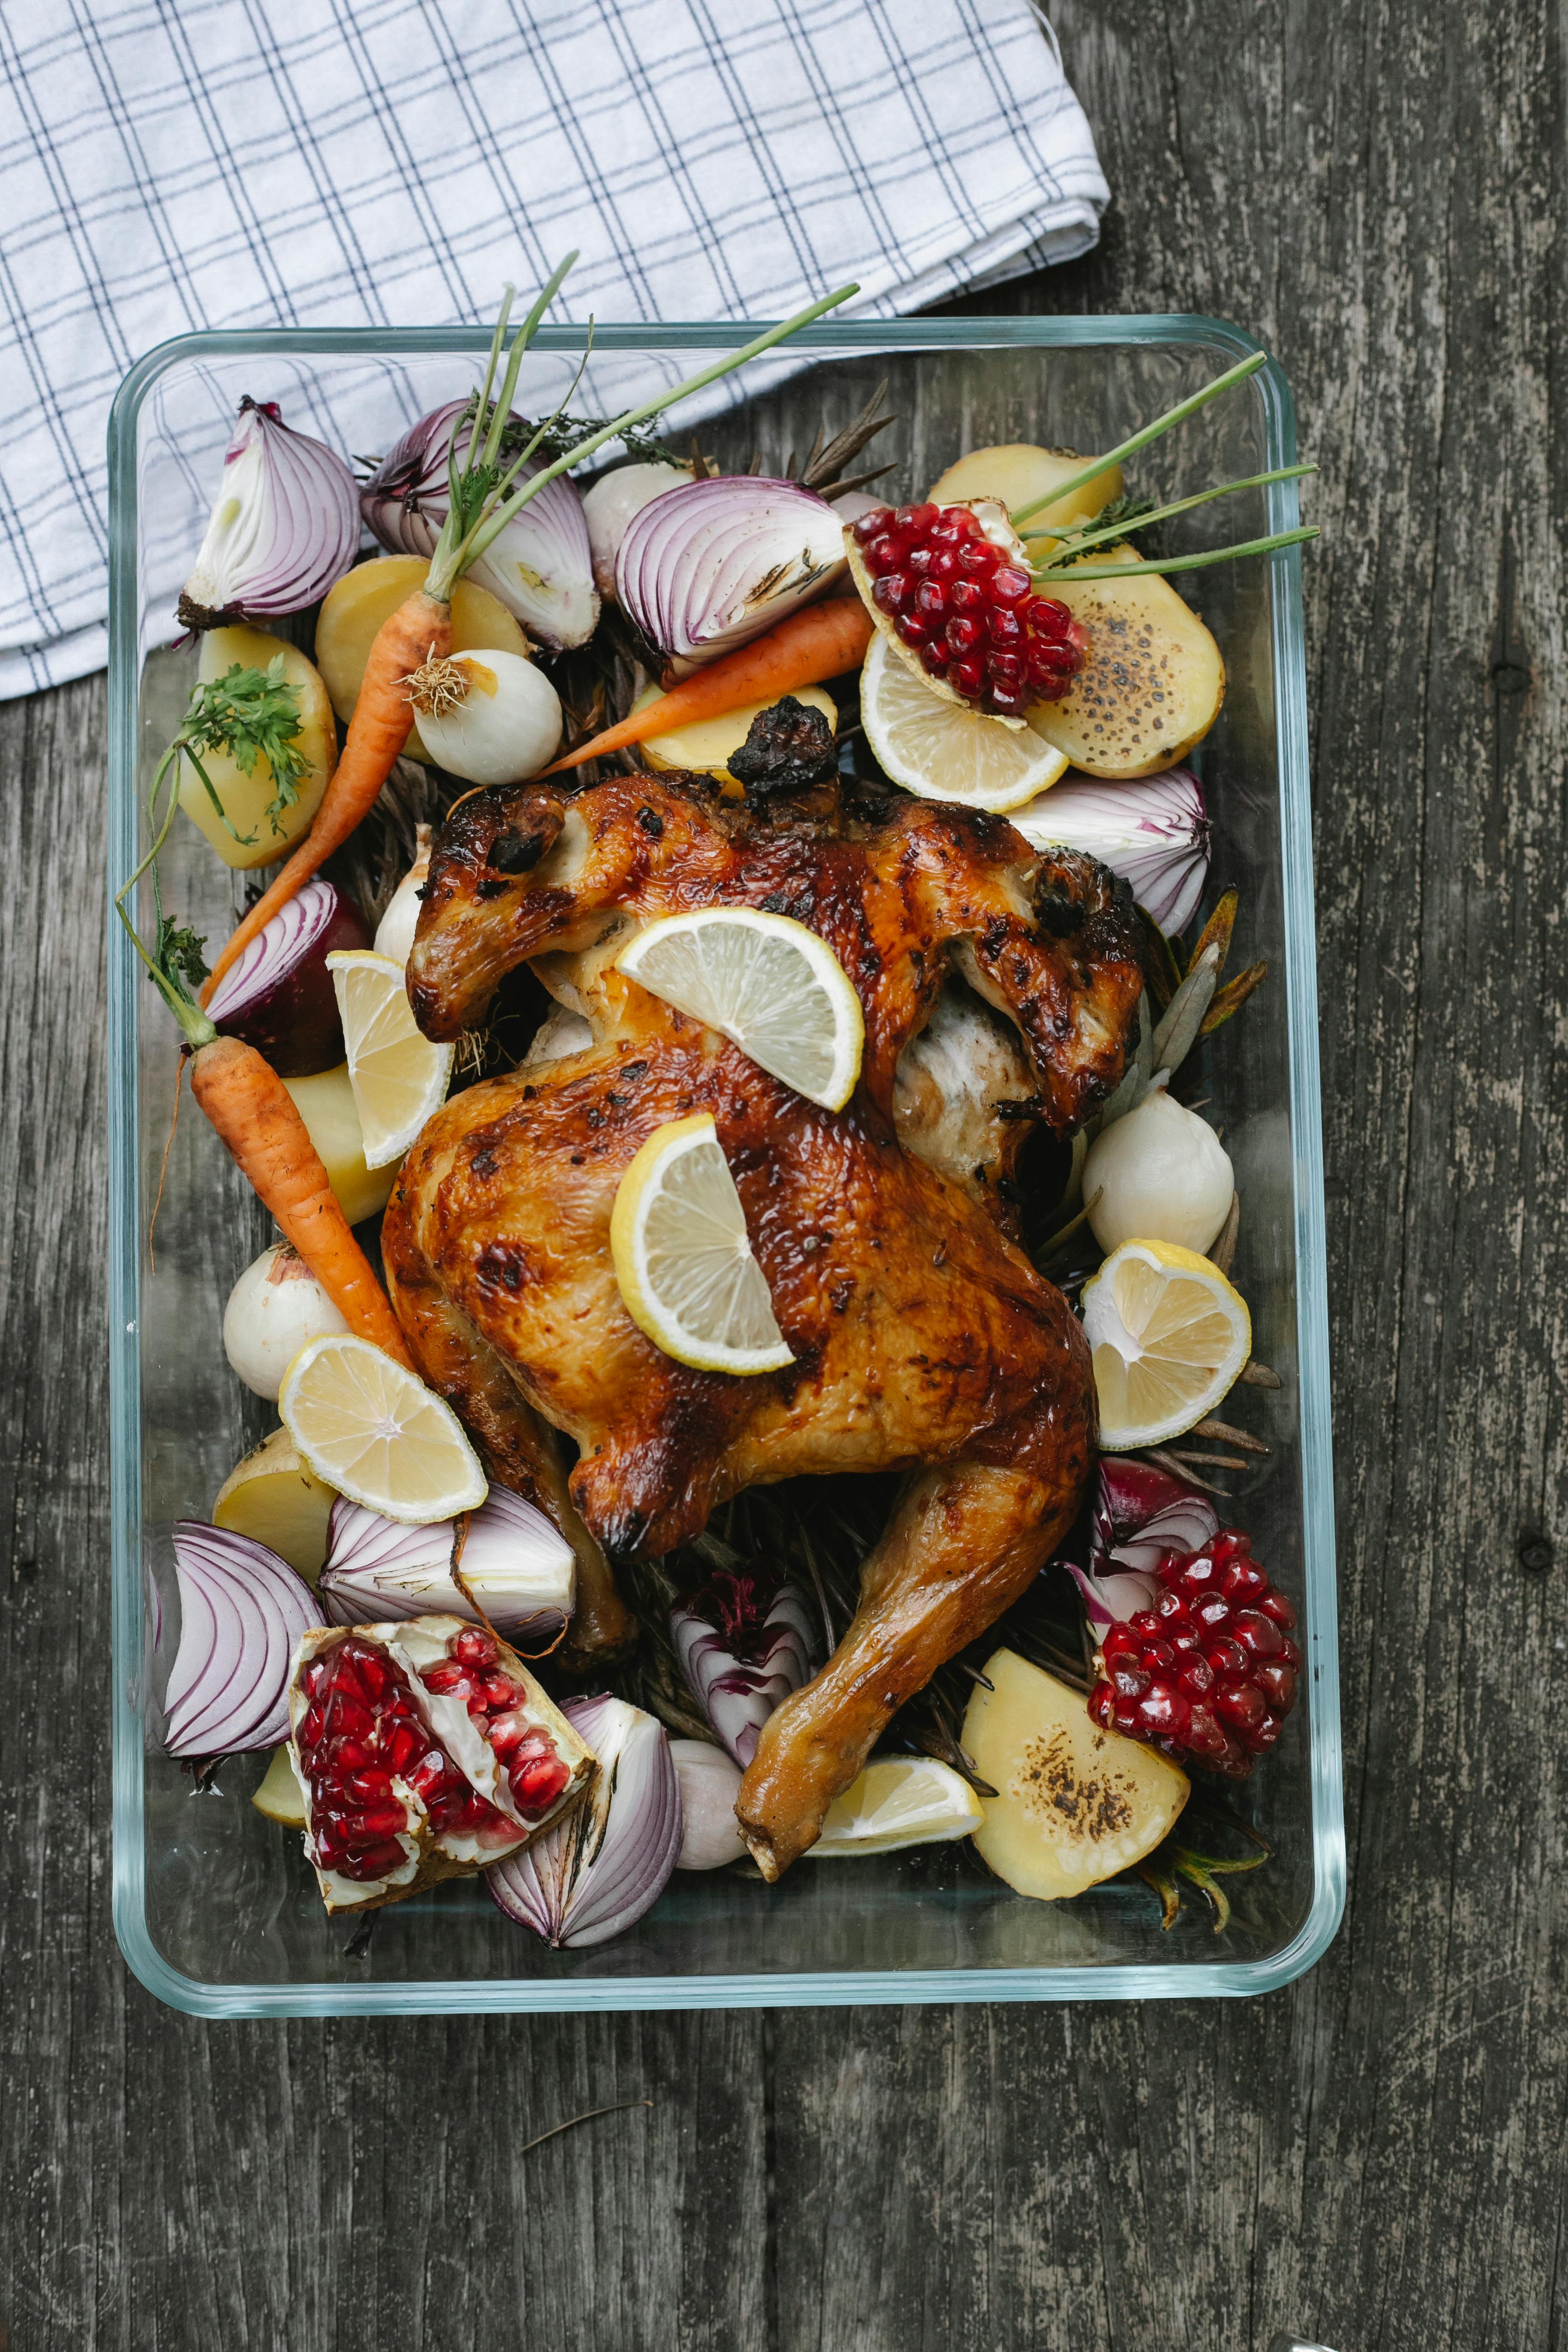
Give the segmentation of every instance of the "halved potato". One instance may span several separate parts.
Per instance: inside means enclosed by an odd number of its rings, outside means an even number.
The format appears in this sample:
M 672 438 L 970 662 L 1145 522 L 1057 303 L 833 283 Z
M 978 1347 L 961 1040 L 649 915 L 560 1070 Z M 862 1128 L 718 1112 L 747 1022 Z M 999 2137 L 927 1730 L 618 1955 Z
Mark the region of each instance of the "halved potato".
M 684 771 L 706 774 L 739 793 L 742 788 L 728 768 L 728 759 L 743 745 L 753 719 L 781 696 L 765 702 L 752 702 L 714 717 L 648 739 L 638 748 L 638 754 L 654 772 Z M 795 699 L 823 713 L 835 729 L 838 715 L 832 697 L 819 685 L 792 690 Z M 635 713 L 660 696 L 662 688 L 650 685 L 632 706 Z
M 287 1744 L 274 1749 L 268 1768 L 252 1798 L 252 1803 L 268 1818 L 285 1826 L 303 1830 L 308 1826 L 303 1796 Z
M 997 1796 L 983 1800 L 984 1818 L 973 1841 L 989 1867 L 1022 1895 L 1047 1901 L 1074 1895 L 1137 1863 L 1162 1842 L 1182 1812 L 1191 1790 L 1186 1776 L 1157 1751 L 1094 1724 L 1082 1694 L 1005 1648 L 994 1653 L 983 1670 L 993 1689 L 976 1685 L 966 1710 L 962 1742 L 979 1777 L 997 1789 Z
M 271 767 L 263 757 L 247 774 L 229 753 L 216 751 L 203 755 L 203 764 L 236 834 L 251 836 L 247 844 L 227 832 L 189 761 L 181 762 L 179 796 L 181 807 L 230 868 L 247 870 L 274 863 L 287 854 L 309 828 L 337 761 L 337 735 L 326 686 L 308 656 L 286 640 L 247 625 L 237 625 L 205 631 L 201 641 L 197 677 L 204 685 L 222 677 L 233 666 L 267 670 L 277 656 L 283 656 L 284 681 L 298 693 L 301 722 L 292 740 L 309 765 L 295 785 L 299 797 L 273 821 L 264 814 L 274 796 Z
M 1089 639 L 1086 662 L 1067 697 L 1030 708 L 1027 723 L 1089 774 L 1114 779 L 1154 774 L 1177 763 L 1210 730 L 1223 703 L 1226 683 L 1223 657 L 1208 628 L 1163 577 L 1150 573 L 1073 583 L 1070 575 L 1041 583 L 1041 593 L 1065 604 Z M 1086 561 L 1107 563 L 1139 561 L 1138 550 L 1123 542 L 1092 550 Z
M 997 445 L 970 452 L 947 469 L 927 494 L 931 502 L 944 504 L 986 497 L 1001 500 L 1012 512 L 1030 506 L 1082 468 L 1086 456 L 1070 450 L 1044 448 L 1034 444 Z M 1121 467 L 1112 465 L 1058 503 L 1030 518 L 1023 531 L 1027 541 L 1048 533 L 1050 526 L 1089 519 L 1124 493 Z M 1037 557 L 1045 550 L 1030 550 Z
M 367 1167 L 360 1122 L 346 1063 L 318 1074 L 282 1080 L 306 1126 L 333 1192 L 351 1225 L 379 1213 L 386 1205 L 401 1163 L 396 1160 L 373 1170 Z
M 322 604 L 316 632 L 316 658 L 337 716 L 346 724 L 352 718 L 372 644 L 383 623 L 427 578 L 428 563 L 419 557 L 382 557 L 357 566 L 336 582 Z M 495 649 L 529 656 L 530 643 L 513 615 L 489 592 L 467 578 L 458 581 L 451 601 L 451 651 Z M 427 761 L 431 759 L 415 727 L 405 747 L 410 755 Z
M 288 1430 L 279 1428 L 240 1460 L 220 1489 L 212 1508 L 215 1525 L 252 1538 L 278 1554 L 313 1587 L 326 1558 L 330 1514 L 336 1496 L 298 1453 Z

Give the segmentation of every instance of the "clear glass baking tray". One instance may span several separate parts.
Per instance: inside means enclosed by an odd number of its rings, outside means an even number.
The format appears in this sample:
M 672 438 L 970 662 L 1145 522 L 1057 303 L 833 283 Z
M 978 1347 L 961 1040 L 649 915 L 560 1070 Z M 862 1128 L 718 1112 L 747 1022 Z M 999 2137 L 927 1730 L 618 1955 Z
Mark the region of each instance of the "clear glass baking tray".
M 1223 717 L 1200 755 L 1215 826 L 1212 881 L 1242 888 L 1238 952 L 1270 959 L 1269 982 L 1209 1045 L 1207 1080 L 1244 1197 L 1237 1277 L 1252 1308 L 1257 1352 L 1281 1375 L 1280 1391 L 1247 1390 L 1245 1416 L 1274 1449 L 1261 1470 L 1237 1479 L 1236 1511 L 1301 1615 L 1309 1670 L 1281 1744 L 1241 1797 L 1276 1848 L 1268 1867 L 1229 1881 L 1234 1916 L 1221 1937 L 1195 1900 L 1165 1932 L 1154 1895 L 1134 1881 L 1053 1906 L 1017 1898 L 963 1846 L 794 1870 L 774 1890 L 731 1872 L 678 1876 L 637 1927 L 606 1948 L 556 1954 L 500 1916 L 476 1882 L 451 1884 L 379 1915 L 373 1937 L 324 1915 L 298 1844 L 245 1802 L 261 1762 L 237 1760 L 206 1793 L 163 1753 L 160 1702 L 177 1627 L 169 1530 L 180 1516 L 205 1517 L 226 1470 L 274 1418 L 227 1374 L 218 1332 L 226 1289 L 270 1231 L 215 1138 L 188 1106 L 170 1155 L 153 1256 L 147 1228 L 174 1099 L 174 1032 L 111 920 L 109 956 L 113 1642 L 114 1922 L 121 1950 L 142 1983 L 176 2009 L 215 2016 L 1245 1995 L 1280 1986 L 1313 1965 L 1337 1930 L 1344 1877 L 1310 826 L 1300 561 L 1294 551 L 1183 578 L 1221 643 L 1230 679 Z M 195 657 L 168 649 L 173 604 L 239 395 L 280 398 L 286 415 L 356 452 L 385 447 L 399 426 L 470 382 L 482 334 L 459 330 L 193 333 L 153 352 L 126 378 L 111 415 L 109 875 L 122 877 L 136 857 L 139 793 L 184 706 Z M 759 448 L 772 472 L 825 421 L 835 430 L 885 375 L 898 422 L 876 445 L 898 495 L 918 494 L 963 448 L 1006 440 L 1105 448 L 1257 346 L 1236 328 L 1196 316 L 824 323 L 798 340 L 811 364 L 704 425 L 704 443 L 737 469 Z M 1136 488 L 1174 494 L 1292 462 L 1296 440 L 1289 385 L 1272 363 L 1137 461 Z M 629 375 L 661 367 L 670 381 L 757 331 L 742 325 L 597 329 L 591 373 L 573 407 L 614 400 Z M 210 937 L 222 937 L 237 902 L 233 881 L 184 824 L 166 866 L 166 899 Z M 535 415 L 560 402 L 583 353 L 582 330 L 543 330 L 528 358 L 517 404 Z M 1205 510 L 1237 539 L 1289 528 L 1298 519 L 1294 483 Z

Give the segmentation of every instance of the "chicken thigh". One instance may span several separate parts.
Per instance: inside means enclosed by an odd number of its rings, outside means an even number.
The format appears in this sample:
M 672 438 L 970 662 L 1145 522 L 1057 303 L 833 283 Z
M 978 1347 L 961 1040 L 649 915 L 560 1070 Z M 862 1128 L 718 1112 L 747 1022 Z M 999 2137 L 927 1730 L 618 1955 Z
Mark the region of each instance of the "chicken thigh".
M 836 782 L 754 809 L 697 779 L 635 774 L 579 790 L 550 782 L 487 790 L 462 803 L 438 837 L 409 971 L 409 995 L 425 1033 L 447 1040 L 479 1023 L 504 974 L 526 960 L 560 1005 L 522 1068 L 462 1092 L 431 1120 L 405 1162 L 383 1229 L 389 1288 L 417 1363 L 467 1419 L 494 1475 L 552 1507 L 579 1549 L 578 1662 L 611 1652 L 631 1631 L 610 1570 L 689 1540 L 721 1503 L 751 1485 L 804 1475 L 902 1468 L 910 1475 L 885 1535 L 864 1566 L 859 1610 L 835 1655 L 766 1725 L 736 1807 L 751 1849 L 770 1879 L 805 1852 L 897 1708 L 1019 1596 L 1073 1521 L 1095 1456 L 1092 1374 L 1080 1326 L 1014 1240 L 1016 1150 L 1031 1119 L 1067 1133 L 1120 1079 L 1142 986 L 1138 926 L 1126 888 L 1088 858 L 1032 851 L 1005 820 Z M 609 1220 L 621 1175 L 657 1126 L 700 1110 L 712 1114 L 793 1363 L 752 1379 L 692 1370 L 662 1353 L 626 1314 L 610 1258 Z M 618 974 L 614 961 L 641 920 L 721 902 L 791 915 L 829 942 L 860 996 L 867 1024 L 861 1082 L 842 1113 L 824 1111 L 763 1071 L 738 1048 Z M 567 1478 L 556 1432 L 577 1450 Z

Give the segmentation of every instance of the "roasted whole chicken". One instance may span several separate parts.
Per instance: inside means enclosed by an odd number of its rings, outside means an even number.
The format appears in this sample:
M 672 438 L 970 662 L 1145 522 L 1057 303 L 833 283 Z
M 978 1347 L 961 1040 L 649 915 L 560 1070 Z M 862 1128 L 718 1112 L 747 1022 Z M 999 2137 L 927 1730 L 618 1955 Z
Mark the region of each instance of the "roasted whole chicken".
M 1126 887 L 1085 856 L 1033 851 L 1003 819 L 833 780 L 749 803 L 694 777 L 633 774 L 578 789 L 548 782 L 482 791 L 461 803 L 438 836 L 409 970 L 409 995 L 426 1034 L 447 1040 L 479 1024 L 503 976 L 526 960 L 556 1003 L 522 1067 L 458 1095 L 431 1121 L 405 1163 L 382 1234 L 390 1293 L 419 1367 L 463 1415 L 495 1478 L 552 1507 L 579 1549 L 575 1664 L 609 1660 L 635 1631 L 613 1574 L 695 1537 L 717 1506 L 752 1485 L 810 1474 L 907 1470 L 887 1531 L 864 1562 L 859 1609 L 833 1657 L 766 1723 L 736 1806 L 751 1850 L 770 1880 L 803 1853 L 898 1707 L 1017 1599 L 1071 1526 L 1094 1459 L 1096 1417 L 1089 1357 L 1077 1318 L 1016 1243 L 1015 1168 L 1032 1120 L 1065 1135 L 1119 1082 L 1142 989 L 1139 928 Z M 748 1379 L 689 1370 L 662 1353 L 630 1319 L 615 1281 L 608 1227 L 619 1178 L 656 1127 L 699 1110 L 712 1114 L 793 1364 Z M 749 904 L 795 917 L 829 942 L 863 1001 L 867 1035 L 861 1079 L 847 1109 L 831 1115 L 769 1076 L 734 1046 L 616 973 L 613 961 L 639 920 L 715 903 Z

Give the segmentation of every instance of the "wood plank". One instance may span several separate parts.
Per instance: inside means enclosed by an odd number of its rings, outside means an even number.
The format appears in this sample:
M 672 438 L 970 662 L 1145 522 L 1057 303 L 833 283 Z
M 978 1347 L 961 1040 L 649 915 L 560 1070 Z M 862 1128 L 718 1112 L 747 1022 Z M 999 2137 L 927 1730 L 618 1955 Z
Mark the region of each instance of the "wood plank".
M 164 2012 L 128 1982 L 109 1934 L 101 1118 L 101 681 L 0 709 L 6 895 L 0 1035 L 0 1337 L 6 1370 L 0 1736 L 0 2042 L 7 2065 L 0 2158 L 0 2323 L 12 2347 L 461 2346 L 510 2330 L 563 2345 L 878 2352 L 1030 2344 L 1049 2352 L 1236 2351 L 1289 2324 L 1348 2352 L 1543 2352 L 1563 2339 L 1566 1756 L 1553 1730 L 1568 1648 L 1567 1554 L 1535 1579 L 1513 1557 L 1520 1525 L 1563 1526 L 1565 1160 L 1563 551 L 1568 463 L 1552 392 L 1563 379 L 1563 23 L 1546 0 L 1430 8 L 1408 0 L 1060 0 L 1058 26 L 1118 193 L 1101 248 L 1086 262 L 961 307 L 1217 310 L 1262 332 L 1293 378 L 1327 538 L 1309 564 L 1352 1874 L 1350 1924 L 1311 1979 L 1258 2005 L 207 2026 Z M 520 2155 L 531 2134 L 589 2106 L 652 2098 Z

